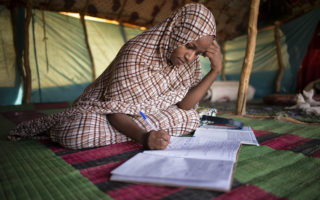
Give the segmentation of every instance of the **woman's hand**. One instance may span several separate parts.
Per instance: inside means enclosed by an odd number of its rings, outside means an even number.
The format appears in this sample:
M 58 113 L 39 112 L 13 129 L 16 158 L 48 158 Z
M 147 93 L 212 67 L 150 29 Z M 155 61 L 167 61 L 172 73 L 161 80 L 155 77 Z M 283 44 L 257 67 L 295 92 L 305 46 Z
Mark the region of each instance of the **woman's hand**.
M 213 40 L 212 44 L 209 47 L 205 53 L 204 57 L 205 56 L 208 57 L 211 63 L 211 70 L 217 73 L 220 73 L 222 68 L 222 59 L 221 54 L 220 47 L 216 40 Z
M 161 150 L 165 149 L 170 142 L 170 136 L 167 132 L 163 130 L 155 131 L 154 130 L 149 133 L 149 137 L 147 139 L 147 147 L 148 145 L 149 149 L 156 150 Z

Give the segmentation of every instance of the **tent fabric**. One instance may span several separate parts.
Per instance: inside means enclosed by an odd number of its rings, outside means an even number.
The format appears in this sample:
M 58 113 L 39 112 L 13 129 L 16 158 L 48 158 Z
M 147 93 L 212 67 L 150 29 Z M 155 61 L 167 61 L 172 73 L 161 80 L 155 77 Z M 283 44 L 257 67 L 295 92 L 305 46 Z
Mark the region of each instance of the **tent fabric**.
M 6 19 L 10 19 L 10 14 L 9 10 L 5 9 L 2 7 L 0 7 L 0 24 L 4 27 L 0 29 L 0 42 L 1 46 L 0 61 L 0 85 L 6 87 L 10 87 L 14 86 L 14 81 L 16 77 L 15 68 L 15 51 L 14 47 L 11 21 Z
M 319 7 L 300 17 L 295 20 L 288 23 L 284 24 L 281 28 L 283 32 L 286 36 L 286 43 L 288 46 L 288 51 L 290 67 L 287 67 L 285 71 L 283 81 L 281 82 L 282 86 L 281 92 L 288 93 L 296 93 L 296 83 L 297 75 L 301 66 L 303 60 L 305 56 L 311 40 L 314 34 L 314 32 L 320 19 L 320 9 Z
M 91 81 L 92 74 L 91 65 L 83 31 L 83 27 L 79 19 L 54 12 L 45 11 L 43 16 L 42 11 L 34 10 L 29 28 L 29 57 L 32 76 L 32 87 L 31 102 L 49 102 L 72 101 L 78 97 L 84 89 Z M 2 96 L 0 105 L 21 104 L 21 97 L 22 83 L 18 67 L 16 65 L 12 34 L 12 29 L 10 20 L 10 11 L 0 5 L 0 18 L 4 28 L 1 31 L 2 42 L 0 45 L 2 49 L 0 69 L 1 70 L 0 89 Z M 88 32 L 90 45 L 96 68 L 96 77 L 102 73 L 113 59 L 119 50 L 125 42 L 120 29 L 119 25 L 105 23 L 86 20 L 86 24 Z M 142 32 L 139 28 L 122 27 L 126 38 L 129 39 Z M 20 42 L 20 50 L 23 50 L 23 41 Z M 25 13 L 20 10 L 20 15 Z M 44 25 L 46 31 L 44 33 Z M 23 24 L 20 19 L 20 24 Z
M 15 102 L 19 93 L 19 89 L 21 81 L 19 69 L 16 66 L 16 55 L 14 47 L 13 32 L 12 34 L 13 28 L 10 19 L 10 11 L 4 7 L 0 5 L 0 22 L 1 26 L 0 31 L 0 90 L 1 102 L 4 102 L 4 104 L 9 104 Z
M 173 11 L 181 7 L 187 3 L 195 2 L 204 4 L 207 7 L 213 12 L 217 23 L 217 35 L 221 40 L 226 41 L 246 33 L 248 25 L 248 21 L 250 8 L 250 1 L 246 0 L 213 0 L 209 1 L 201 0 L 163 0 L 159 1 L 151 0 L 114 0 L 110 1 L 102 0 L 68 0 L 56 0 L 52 1 L 34 0 L 31 2 L 24 0 L 0 0 L 0 4 L 10 6 L 16 6 L 27 7 L 29 2 L 34 9 L 40 9 L 58 12 L 56 11 L 73 12 L 85 12 L 86 15 L 124 22 L 141 26 L 151 27 L 163 20 Z M 261 13 L 260 18 L 262 23 L 272 20 L 286 17 L 286 15 L 295 16 L 300 13 L 313 7 L 320 4 L 320 0 L 265 0 L 260 2 L 260 9 Z
M 280 35 L 282 58 L 285 68 L 284 75 L 281 84 L 280 92 L 285 94 L 296 93 L 296 80 L 299 69 L 313 35 L 315 29 L 320 19 L 320 9 L 318 8 L 288 23 L 282 25 Z M 254 61 L 250 78 L 250 83 L 256 90 L 255 98 L 262 98 L 274 92 L 274 81 L 275 81 L 278 69 L 278 65 L 276 49 L 276 45 L 274 37 L 274 30 L 267 30 L 258 32 Z M 239 80 L 245 52 L 247 36 L 241 36 L 226 42 L 226 60 L 225 71 L 227 80 Z
M 42 11 L 34 10 L 30 28 L 30 63 L 32 70 L 32 95 L 31 102 L 46 102 L 73 101 L 91 81 L 92 74 L 91 65 L 81 23 L 79 19 L 53 12 L 44 11 L 46 38 L 44 38 Z M 296 93 L 297 74 L 315 29 L 320 17 L 320 12 L 318 8 L 286 24 L 282 24 L 280 34 L 283 60 L 285 67 L 285 71 L 281 86 L 281 93 Z M 87 32 L 96 70 L 96 78 L 100 75 L 111 62 L 125 41 L 142 32 L 140 29 L 120 26 L 118 25 L 86 20 Z M 274 81 L 276 77 L 278 68 L 275 43 L 273 30 L 267 30 L 258 32 L 254 63 L 249 83 L 256 89 L 255 98 L 261 98 L 274 92 Z M 1 31 L 2 40 L 10 43 L 0 43 L 0 48 L 4 49 L 4 53 L 0 55 L 1 60 L 5 58 L 0 64 L 2 71 L 6 69 L 6 76 L 2 76 L 0 88 L 1 96 L 0 105 L 21 104 L 21 96 L 22 86 L 19 69 L 14 65 L 15 61 L 11 31 L 12 27 L 8 20 L 10 12 L 5 7 L 0 7 L 0 15 L 4 27 Z M 226 65 L 225 69 L 227 80 L 239 80 L 245 52 L 247 36 L 241 36 L 226 42 Z M 204 76 L 210 69 L 210 63 L 208 59 L 200 57 Z M 19 50 L 23 49 L 23 42 L 20 35 Z M 18 20 L 24 13 L 24 9 L 19 9 Z M 20 28 L 24 21 L 19 20 Z M 23 34 L 23 29 L 18 31 Z M 47 49 L 44 47 L 47 42 Z
M 46 38 L 44 37 L 42 11 L 37 10 L 33 10 L 32 20 L 29 28 L 30 34 L 29 43 L 30 63 L 32 75 L 32 87 L 31 102 L 42 102 L 63 101 L 63 99 L 69 101 L 75 98 L 79 95 L 79 91 L 82 91 L 86 85 L 90 83 L 92 74 L 91 65 L 85 41 L 82 24 L 81 24 L 80 20 L 53 12 L 45 12 Z M 65 87 L 71 92 L 66 93 Z M 47 50 L 45 47 L 45 43 L 47 43 Z
M 298 75 L 297 86 L 297 91 L 300 92 L 311 82 L 320 79 L 320 62 L 319 64 L 320 58 L 320 23 L 318 23 L 317 27 L 309 47 L 306 55 L 304 59 Z
M 89 0 L 85 1 L 81 0 L 74 0 L 70 1 L 62 0 L 49 1 L 37 0 L 33 0 L 31 3 L 33 9 L 42 9 L 52 11 L 77 12 L 85 11 L 86 15 L 113 20 L 115 20 L 140 26 L 145 26 L 149 28 L 165 19 L 174 11 L 183 6 L 189 2 L 199 2 L 198 0 L 191 0 L 187 1 L 183 0 L 175 0 L 171 1 L 163 0 L 159 1 L 149 0 L 114 0 L 110 1 L 102 0 Z M 229 39 L 245 32 L 248 25 L 247 21 L 248 21 L 250 5 L 250 1 L 244 0 L 215 0 L 213 1 L 201 1 L 201 3 L 210 9 L 215 15 L 216 20 L 220 25 L 217 30 L 219 38 Z M 16 6 L 27 7 L 27 1 L 23 0 L 0 0 L 0 5 Z M 310 6 L 309 2 L 304 4 Z M 228 13 L 223 11 L 228 10 Z
M 128 40 L 141 33 L 142 31 L 141 29 L 123 26 L 115 24 L 109 24 L 104 22 L 100 22 L 87 20 L 86 22 L 89 38 L 90 47 L 92 52 L 96 69 L 96 78 L 105 70 L 115 57 L 118 52 L 124 43 Z M 123 28 L 124 35 L 123 37 L 121 33 Z

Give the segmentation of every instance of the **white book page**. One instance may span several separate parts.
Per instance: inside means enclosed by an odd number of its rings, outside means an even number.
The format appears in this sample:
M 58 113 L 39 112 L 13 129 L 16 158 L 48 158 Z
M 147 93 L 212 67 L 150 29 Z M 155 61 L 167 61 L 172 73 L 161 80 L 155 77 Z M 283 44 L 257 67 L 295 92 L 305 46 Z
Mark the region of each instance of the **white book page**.
M 239 142 L 227 141 L 216 141 L 215 138 L 195 137 L 177 137 L 171 136 L 170 143 L 165 150 L 148 150 L 143 152 L 149 154 L 167 156 L 179 157 L 190 158 L 207 159 L 222 160 L 230 160 L 235 162 L 237 157 L 237 153 L 239 149 L 241 144 Z
M 259 146 L 259 144 L 251 128 L 249 127 L 244 127 L 241 129 L 235 129 L 231 127 L 215 126 L 205 125 L 207 126 L 202 126 L 196 129 L 195 134 L 194 132 L 194 137 L 200 137 L 213 138 L 217 140 L 218 141 L 237 141 L 243 144 L 250 144 Z
M 141 180 L 150 180 L 154 183 L 178 184 L 185 183 L 182 185 L 196 186 L 194 185 L 202 182 L 206 184 L 210 183 L 211 185 L 215 184 L 224 188 L 228 188 L 231 184 L 234 162 L 230 161 L 216 160 L 206 160 L 187 158 L 169 157 L 147 154 L 143 153 L 139 153 L 111 172 L 114 175 L 120 175 L 126 180 L 136 181 Z M 115 180 L 113 176 L 111 179 Z

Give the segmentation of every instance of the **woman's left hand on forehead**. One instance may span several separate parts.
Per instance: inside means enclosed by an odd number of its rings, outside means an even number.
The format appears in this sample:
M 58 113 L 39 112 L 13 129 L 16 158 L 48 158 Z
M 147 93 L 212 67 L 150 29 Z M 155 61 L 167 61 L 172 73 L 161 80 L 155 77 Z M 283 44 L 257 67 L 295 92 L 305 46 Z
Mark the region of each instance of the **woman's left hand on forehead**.
M 211 63 L 211 69 L 216 72 L 220 73 L 220 72 L 222 68 L 222 59 L 221 54 L 220 47 L 216 40 L 213 40 L 212 44 L 209 47 L 205 53 L 205 56 L 208 57 Z

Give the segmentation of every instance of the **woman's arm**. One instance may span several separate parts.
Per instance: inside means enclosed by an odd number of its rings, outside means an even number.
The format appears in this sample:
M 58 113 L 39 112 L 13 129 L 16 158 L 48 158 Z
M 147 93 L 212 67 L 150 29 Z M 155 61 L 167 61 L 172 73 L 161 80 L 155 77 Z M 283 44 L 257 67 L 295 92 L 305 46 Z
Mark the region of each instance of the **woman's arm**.
M 191 109 L 200 101 L 216 78 L 219 74 L 220 73 L 212 70 L 201 80 L 201 81 L 198 85 L 190 89 L 187 94 L 182 101 L 177 104 L 179 108 L 186 110 L 190 110 Z
M 202 98 L 205 94 L 209 88 L 216 79 L 218 76 L 220 72 L 222 67 L 221 56 L 220 48 L 215 39 L 212 44 L 205 53 L 205 56 L 208 57 L 211 63 L 211 69 L 209 73 L 201 80 L 199 84 L 194 87 L 190 89 L 182 101 L 177 104 L 179 108 L 186 110 L 192 109 Z
M 128 115 L 120 113 L 114 113 L 116 114 L 111 114 L 107 115 L 107 117 L 112 126 L 120 132 L 148 148 L 153 149 L 165 149 L 169 143 L 170 141 L 170 136 L 166 131 L 162 130 L 159 131 L 153 130 L 149 132 L 139 127 Z

